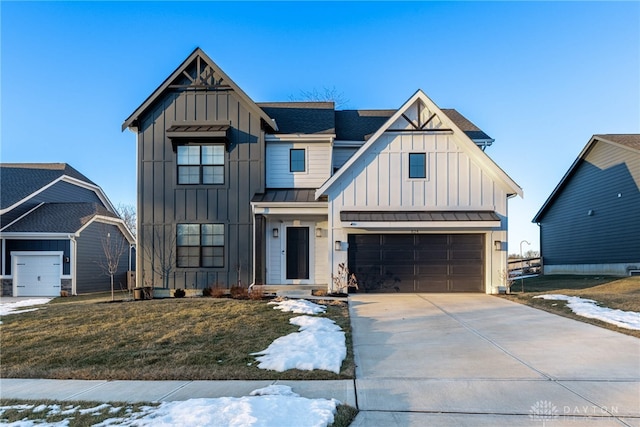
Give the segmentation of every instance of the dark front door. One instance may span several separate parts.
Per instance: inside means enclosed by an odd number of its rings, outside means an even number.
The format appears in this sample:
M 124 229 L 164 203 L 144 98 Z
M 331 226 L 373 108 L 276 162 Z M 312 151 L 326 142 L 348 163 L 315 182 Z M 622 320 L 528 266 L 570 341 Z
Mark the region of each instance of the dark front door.
M 286 267 L 287 279 L 309 279 L 309 227 L 287 227 L 286 232 Z
M 360 288 L 370 292 L 484 292 L 484 235 L 480 234 L 394 234 L 368 234 L 366 235 L 349 235 L 349 270 L 356 274 Z

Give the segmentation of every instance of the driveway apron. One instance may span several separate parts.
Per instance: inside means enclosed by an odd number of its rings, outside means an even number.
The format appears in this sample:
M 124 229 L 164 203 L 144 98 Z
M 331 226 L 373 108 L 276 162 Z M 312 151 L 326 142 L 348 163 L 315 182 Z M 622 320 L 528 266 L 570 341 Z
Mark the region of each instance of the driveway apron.
M 640 343 L 639 339 L 521 305 L 498 297 L 478 294 L 356 294 L 349 297 L 356 371 L 356 396 L 360 413 L 352 426 L 465 425 L 509 426 L 618 425 L 640 426 Z

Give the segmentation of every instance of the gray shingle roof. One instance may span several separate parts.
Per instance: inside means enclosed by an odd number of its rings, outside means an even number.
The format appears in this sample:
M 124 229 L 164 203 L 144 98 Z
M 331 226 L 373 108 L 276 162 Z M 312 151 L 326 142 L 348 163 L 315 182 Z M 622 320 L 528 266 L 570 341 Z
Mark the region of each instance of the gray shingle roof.
M 274 103 L 257 103 L 269 116 L 275 119 L 279 129 L 278 133 L 289 134 L 336 134 L 336 140 L 353 141 L 365 141 L 383 125 L 397 110 L 335 110 L 334 102 L 276 102 Z M 492 140 L 489 136 L 455 109 L 441 109 L 464 133 L 473 140 Z
M 311 134 L 335 134 L 334 102 L 280 102 L 278 103 L 260 103 L 256 104 L 268 115 L 275 120 L 279 129 L 278 133 L 287 134 L 294 134 L 298 133 Z
M 12 205 L 59 178 L 64 175 L 95 185 L 91 180 L 66 163 L 2 163 L 0 166 L 0 180 L 1 184 L 0 199 L 0 209 L 4 209 Z
M 343 110 L 335 112 L 336 122 L 336 139 L 350 141 L 365 141 L 369 136 L 377 131 L 397 110 Z
M 454 109 L 442 109 L 449 119 L 473 140 L 488 140 L 492 139 L 483 131 L 456 110 Z
M 107 209 L 96 203 L 46 203 L 44 204 L 3 231 L 6 232 L 30 232 L 53 233 L 75 233 L 84 225 L 94 217 L 100 215 L 118 218 L 115 214 L 111 213 Z

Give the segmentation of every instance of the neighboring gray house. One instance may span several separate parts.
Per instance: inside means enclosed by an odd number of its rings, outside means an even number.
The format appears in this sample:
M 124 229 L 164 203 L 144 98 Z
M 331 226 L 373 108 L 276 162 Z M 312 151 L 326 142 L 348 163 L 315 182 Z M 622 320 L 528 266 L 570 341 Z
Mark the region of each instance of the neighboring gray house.
M 605 134 L 592 137 L 533 219 L 540 227 L 541 252 L 545 274 L 602 274 L 621 275 L 640 274 L 640 134 Z
M 137 134 L 138 188 L 138 283 L 169 288 L 193 288 L 262 285 L 273 287 L 322 288 L 332 290 L 340 264 L 345 264 L 359 276 L 362 290 L 401 292 L 499 292 L 507 266 L 507 200 L 523 190 L 483 152 L 494 140 L 455 110 L 441 109 L 419 89 L 397 110 L 335 110 L 334 102 L 295 102 L 255 103 L 198 47 L 121 125 Z
M 69 165 L 62 163 L 44 163 L 20 164 L 2 163 L 0 167 L 0 235 L 2 296 L 60 296 L 62 290 L 74 294 L 111 290 L 110 277 L 104 273 L 105 253 L 102 242 L 122 242 L 126 249 L 121 256 L 114 282 L 117 289 L 127 286 L 127 271 L 135 268 L 132 256 L 135 240 L 100 187 Z

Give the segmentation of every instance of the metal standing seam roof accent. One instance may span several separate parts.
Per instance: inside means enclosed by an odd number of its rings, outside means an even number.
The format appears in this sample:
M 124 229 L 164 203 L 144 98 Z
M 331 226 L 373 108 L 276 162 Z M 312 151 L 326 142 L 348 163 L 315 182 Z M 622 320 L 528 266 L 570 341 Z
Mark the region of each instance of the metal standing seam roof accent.
M 315 189 L 267 189 L 264 193 L 255 195 L 250 202 L 257 203 L 299 203 L 320 202 L 323 200 L 316 200 L 315 195 Z
M 493 211 L 344 211 L 340 212 L 340 221 L 347 222 L 422 222 L 445 221 L 455 222 L 458 221 L 500 221 L 500 217 Z
M 205 125 L 207 124 L 199 125 L 192 125 L 174 125 L 167 129 L 167 132 L 182 132 L 186 133 L 193 132 L 211 132 L 226 131 L 231 127 L 228 125 Z

